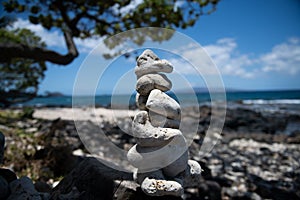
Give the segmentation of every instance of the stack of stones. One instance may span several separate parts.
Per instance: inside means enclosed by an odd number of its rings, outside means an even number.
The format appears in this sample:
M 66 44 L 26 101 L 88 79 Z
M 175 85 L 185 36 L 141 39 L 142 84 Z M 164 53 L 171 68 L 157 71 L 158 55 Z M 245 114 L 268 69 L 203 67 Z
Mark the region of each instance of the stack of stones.
M 141 185 L 141 189 L 147 194 L 153 196 L 161 196 L 166 195 L 181 196 L 184 192 L 184 187 L 190 187 L 198 185 L 201 171 L 201 167 L 196 161 L 188 160 L 188 149 L 185 138 L 180 130 L 181 110 L 180 105 L 173 99 L 164 93 L 172 88 L 172 82 L 163 73 L 171 73 L 174 67 L 166 60 L 161 60 L 150 50 L 146 50 L 137 58 L 137 64 L 135 71 L 137 78 L 136 90 L 137 90 L 136 102 L 138 107 L 141 111 L 135 115 L 132 126 L 133 134 L 137 142 L 128 152 L 127 156 L 130 163 L 138 169 L 134 175 L 137 182 Z

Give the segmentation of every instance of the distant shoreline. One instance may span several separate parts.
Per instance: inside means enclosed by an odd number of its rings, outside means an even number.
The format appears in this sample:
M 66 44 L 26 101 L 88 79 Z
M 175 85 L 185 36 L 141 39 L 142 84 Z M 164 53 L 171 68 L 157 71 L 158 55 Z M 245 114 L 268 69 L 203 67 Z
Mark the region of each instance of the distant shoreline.
M 254 90 L 248 89 L 250 90 L 231 89 L 225 89 L 225 92 L 228 93 L 251 93 L 255 92 L 256 93 L 265 93 L 280 92 L 299 92 L 300 94 L 300 89 L 282 89 L 264 90 L 266 89 L 258 90 Z M 46 95 L 40 94 L 35 98 L 39 98 L 58 97 L 70 97 L 74 96 L 72 94 L 68 94 L 58 93 L 58 95 Z M 200 90 L 196 89 L 195 92 L 195 94 L 202 94 L 209 93 L 209 90 L 207 89 L 203 89 L 201 88 Z M 174 91 L 171 93 L 180 94 L 190 94 L 184 91 L 186 90 L 180 90 L 178 91 Z M 107 94 L 96 94 L 96 96 L 111 96 L 111 94 Z M 118 94 L 116 95 L 124 96 L 133 95 L 129 93 L 125 94 L 125 93 L 123 94 Z M 88 97 L 91 95 L 86 95 L 82 94 L 84 95 L 76 95 L 79 97 Z M 221 90 L 216 89 L 212 89 L 211 91 L 215 91 L 217 93 Z M 132 93 L 135 94 L 136 92 Z
M 212 96 L 214 100 L 222 102 L 226 101 L 230 104 L 244 104 L 248 105 L 253 104 L 257 104 L 261 105 L 268 104 L 291 104 L 295 105 L 300 104 L 300 90 L 286 90 L 282 91 L 242 91 L 244 92 L 234 91 L 228 92 L 225 94 L 215 93 L 211 94 L 207 92 L 202 92 L 195 95 L 190 94 L 178 93 L 175 94 L 170 92 L 169 95 L 180 103 L 180 105 L 184 107 L 189 106 L 194 106 L 206 104 L 210 104 Z M 108 95 L 84 96 L 74 96 L 76 97 L 68 96 L 39 96 L 35 98 L 30 101 L 23 103 L 14 105 L 11 107 L 71 107 L 74 105 L 77 107 L 84 107 L 91 106 L 109 108 L 116 108 L 120 107 L 125 108 L 135 109 L 135 93 L 127 95 L 113 95 L 115 96 Z

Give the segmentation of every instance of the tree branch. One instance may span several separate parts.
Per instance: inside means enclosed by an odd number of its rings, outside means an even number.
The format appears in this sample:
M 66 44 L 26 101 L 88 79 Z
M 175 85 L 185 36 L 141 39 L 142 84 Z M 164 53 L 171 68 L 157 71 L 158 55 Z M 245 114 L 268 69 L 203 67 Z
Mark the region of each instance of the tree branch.
M 72 36 L 72 33 L 69 31 L 65 31 L 64 34 L 64 36 L 68 50 L 68 54 L 67 55 L 69 54 L 75 58 L 78 56 L 78 52 Z
M 115 24 L 120 22 L 118 21 L 114 21 L 108 22 L 105 20 L 103 20 L 97 17 L 98 16 L 90 15 L 89 13 L 85 13 L 84 16 L 89 19 L 93 20 L 98 23 L 104 25 L 110 25 Z
M 67 54 L 63 55 L 54 51 L 38 47 L 32 47 L 27 45 L 21 44 L 14 44 L 10 43 L 2 44 L 0 42 L 0 62 L 3 62 L 11 60 L 13 58 L 24 58 L 33 59 L 39 61 L 48 61 L 57 64 L 61 65 L 65 65 L 69 64 L 78 56 L 78 52 L 75 44 L 73 40 L 72 35 L 70 32 L 66 31 L 65 33 L 64 31 L 64 36 L 68 50 Z

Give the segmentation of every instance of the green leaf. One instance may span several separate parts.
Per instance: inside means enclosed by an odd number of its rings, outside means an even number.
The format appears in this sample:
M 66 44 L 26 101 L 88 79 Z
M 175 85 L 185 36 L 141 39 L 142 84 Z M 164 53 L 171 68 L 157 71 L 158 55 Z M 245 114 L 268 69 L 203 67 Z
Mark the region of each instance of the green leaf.
M 0 82 L 0 106 L 2 105 L 6 106 L 14 103 L 26 101 L 34 97 L 38 90 L 38 86 L 41 81 L 44 77 L 44 73 L 46 69 L 46 65 L 45 62 L 28 59 L 14 58 L 6 62 L 0 63 L 0 73 L 1 77 Z M 3 43 L 7 42 L 20 44 L 30 45 L 38 47 L 43 47 L 45 43 L 41 42 L 41 38 L 37 36 L 31 31 L 27 29 L 21 29 L 9 30 L 2 28 L 0 30 L 0 42 Z
M 29 21 L 34 24 L 38 24 L 39 22 L 39 18 L 35 16 L 30 15 L 29 17 Z
M 36 6 L 32 6 L 30 10 L 32 12 L 30 13 L 36 14 L 40 11 L 40 7 Z

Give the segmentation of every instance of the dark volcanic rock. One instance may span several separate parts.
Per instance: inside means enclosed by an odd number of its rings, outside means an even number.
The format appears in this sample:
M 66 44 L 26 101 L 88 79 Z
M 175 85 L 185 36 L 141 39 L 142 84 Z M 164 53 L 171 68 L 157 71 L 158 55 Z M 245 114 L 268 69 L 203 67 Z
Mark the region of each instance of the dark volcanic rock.
M 224 126 L 224 130 L 227 132 L 252 133 L 280 134 L 285 133 L 292 134 L 295 130 L 295 124 L 300 123 L 300 116 L 294 114 L 280 113 L 265 113 L 258 111 L 241 107 L 236 108 L 227 108 L 226 113 L 226 117 Z M 204 134 L 207 129 L 210 122 L 211 114 L 211 110 L 209 106 L 201 106 L 199 110 L 201 114 L 199 120 L 200 129 L 199 132 Z M 185 108 L 189 116 L 193 116 L 196 112 L 195 109 L 189 108 Z
M 19 179 L 15 180 L 10 183 L 10 187 L 11 193 L 7 200 L 22 200 L 26 199 L 35 200 L 41 200 L 41 198 L 38 192 L 36 191 L 32 182 L 28 177 L 22 177 Z
M 0 168 L 0 176 L 2 177 L 9 183 L 17 179 L 17 177 L 15 173 L 8 169 Z
M 10 191 L 9 184 L 13 181 L 17 179 L 17 177 L 14 172 L 10 171 L 12 170 L 0 168 L 0 199 L 5 199 L 10 195 Z
M 9 196 L 10 192 L 9 185 L 7 181 L 1 176 L 0 177 L 0 199 L 5 199 Z
M 0 165 L 3 161 L 4 151 L 5 142 L 5 138 L 4 134 L 0 131 Z
M 299 184 L 297 188 L 296 189 L 294 184 L 288 182 L 276 181 L 267 181 L 255 175 L 251 174 L 250 174 L 249 178 L 256 186 L 256 188 L 255 192 L 256 192 L 264 198 L 276 199 L 280 200 L 281 199 L 300 199 L 300 195 L 295 192 L 299 189 Z
M 71 171 L 52 191 L 51 198 L 58 199 L 61 195 L 70 193 L 75 187 L 80 194 L 78 199 L 91 199 L 89 200 L 98 199 L 112 199 L 113 193 L 115 187 L 114 180 L 121 179 L 131 179 L 133 174 L 130 174 L 112 169 L 98 161 L 97 159 L 93 158 L 85 158 L 82 162 L 78 164 L 78 166 Z
M 199 196 L 202 199 L 218 200 L 221 199 L 221 188 L 219 184 L 217 182 L 213 181 L 206 181 L 201 184 L 200 184 L 198 188 Z
M 238 109 L 228 109 L 226 114 L 225 129 L 234 130 L 234 131 L 255 132 L 259 132 L 264 133 L 273 134 L 284 131 L 287 124 L 287 123 L 286 119 L 279 115 L 269 116 L 253 110 L 241 108 L 236 108 Z

